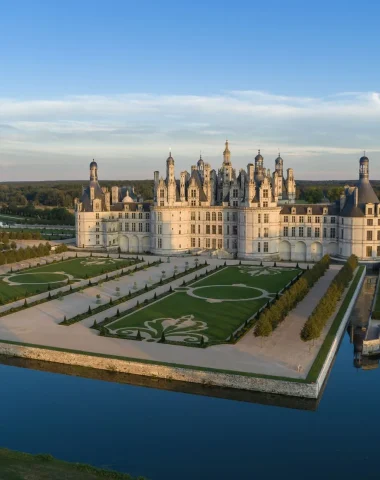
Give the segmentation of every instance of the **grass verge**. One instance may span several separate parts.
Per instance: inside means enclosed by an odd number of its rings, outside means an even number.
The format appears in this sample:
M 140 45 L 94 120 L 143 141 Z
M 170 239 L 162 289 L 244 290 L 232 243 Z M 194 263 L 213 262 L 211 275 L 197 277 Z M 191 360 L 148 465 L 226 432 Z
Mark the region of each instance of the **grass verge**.
M 131 475 L 109 470 L 94 467 L 90 465 L 77 463 L 70 463 L 59 460 L 48 454 L 41 454 L 33 455 L 21 452 L 13 451 L 2 448 L 0 451 L 0 478 L 10 480 L 59 480 L 63 479 L 70 480 L 93 480 L 102 479 L 125 480 L 144 480 L 144 477 L 132 477 Z

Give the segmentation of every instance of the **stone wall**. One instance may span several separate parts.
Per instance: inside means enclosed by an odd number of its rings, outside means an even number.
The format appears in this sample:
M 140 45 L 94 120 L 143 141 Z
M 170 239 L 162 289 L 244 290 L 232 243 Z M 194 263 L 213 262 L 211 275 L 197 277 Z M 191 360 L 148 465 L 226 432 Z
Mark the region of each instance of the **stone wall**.
M 81 366 L 117 372 L 195 383 L 206 385 L 210 385 L 271 393 L 308 398 L 317 398 L 318 394 L 317 384 L 310 384 L 277 380 L 241 375 L 198 370 L 190 368 L 183 368 L 166 365 L 142 363 L 142 362 L 94 356 L 89 354 L 83 354 L 52 350 L 41 348 L 4 343 L 0 343 L 0 354 L 10 356 Z

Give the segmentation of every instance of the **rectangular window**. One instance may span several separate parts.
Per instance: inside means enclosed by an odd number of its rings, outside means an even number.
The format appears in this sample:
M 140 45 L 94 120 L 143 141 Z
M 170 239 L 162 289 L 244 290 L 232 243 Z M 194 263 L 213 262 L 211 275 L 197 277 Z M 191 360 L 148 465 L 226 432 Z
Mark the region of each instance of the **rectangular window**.
M 142 232 L 143 230 L 143 224 L 141 223 L 139 223 L 139 232 Z
M 162 248 L 162 239 L 160 238 L 158 238 L 158 248 Z
M 226 215 L 226 220 L 229 221 L 230 219 L 229 212 L 227 212 Z
M 368 208 L 368 214 L 371 215 L 373 214 L 373 209 L 372 208 Z
M 118 216 L 119 219 L 123 218 L 122 217 L 122 213 L 119 213 Z
M 268 207 L 268 201 L 264 201 L 263 203 L 263 207 L 266 208 Z
M 99 213 L 96 213 L 96 219 L 99 219 Z
M 198 225 L 198 234 L 202 233 L 201 232 L 201 227 L 202 226 Z
M 237 225 L 233 225 L 232 229 L 232 233 L 233 235 L 237 235 L 238 231 L 237 233 Z
M 196 239 L 195 238 L 191 238 L 191 247 L 194 248 L 196 244 Z
M 136 217 L 136 213 L 132 213 L 132 219 L 135 219 Z
M 264 253 L 268 253 L 269 249 L 269 244 L 268 242 L 264 242 Z
M 206 234 L 209 235 L 210 233 L 210 225 L 206 225 Z
M 367 241 L 372 241 L 373 237 L 373 232 L 371 231 L 367 231 L 367 235 L 366 238 L 367 236 Z
M 312 223 L 312 218 L 313 217 L 309 216 L 307 218 L 307 223 Z
M 218 239 L 218 249 L 222 249 L 223 248 L 223 244 L 222 241 L 223 243 L 222 239 Z
M 311 227 L 307 227 L 307 237 L 310 238 L 312 237 L 312 229 Z
M 336 223 L 336 218 L 335 217 L 331 217 L 331 223 L 334 224 Z
M 158 225 L 158 234 L 162 234 L 162 225 Z
M 212 239 L 212 247 L 215 251 L 216 247 L 216 239 Z
M 323 228 L 323 238 L 327 238 L 327 228 Z
M 367 219 L 367 226 L 373 226 L 373 219 Z
M 230 248 L 229 244 L 230 245 L 229 239 L 227 239 L 226 242 L 226 248 L 229 249 Z
M 372 246 L 367 246 L 366 249 L 366 256 L 368 257 L 372 257 Z
M 377 257 L 380 257 L 380 246 L 377 246 Z
M 321 217 L 317 216 L 315 218 L 315 223 L 320 223 L 320 218 Z
M 191 234 L 195 234 L 195 228 L 196 228 L 195 224 L 192 224 L 191 227 Z
M 233 189 L 233 198 L 238 198 L 238 189 Z
M 218 228 L 218 234 L 221 235 L 222 235 L 222 225 L 219 225 Z
M 164 201 L 160 201 L 160 206 L 164 207 L 162 206 L 164 206 Z
M 263 198 L 269 198 L 268 195 L 268 189 L 264 189 L 263 192 Z
M 237 222 L 237 214 L 238 213 L 234 212 L 232 214 L 232 220 L 233 222 Z
M 303 227 L 299 227 L 299 236 L 302 237 L 304 236 L 304 229 Z
M 344 237 L 344 231 L 345 230 L 341 229 L 341 239 L 345 238 Z
M 125 218 L 128 219 L 129 217 L 129 213 L 125 213 Z
M 291 222 L 294 223 L 296 222 L 296 216 L 292 216 L 291 218 Z
M 143 218 L 143 214 L 141 211 L 139 214 L 139 219 L 142 219 Z
M 323 223 L 327 223 L 327 218 L 325 215 L 323 218 Z
M 201 241 L 199 237 L 198 239 L 198 248 L 202 247 L 201 246 Z
M 320 237 L 320 229 L 321 228 L 317 227 L 315 229 L 315 237 L 318 238 Z
M 284 216 L 284 223 L 288 223 L 289 221 L 289 220 L 288 216 Z
M 289 230 L 287 226 L 284 226 L 283 229 L 283 236 L 287 237 L 289 235 L 289 231 L 287 230 Z
M 146 213 L 146 219 L 150 219 L 150 213 L 148 213 L 150 212 Z
M 258 242 L 257 246 L 257 250 L 259 254 L 261 251 L 261 242 Z
M 264 214 L 264 223 L 269 223 L 269 214 Z
M 206 240 L 206 248 L 210 248 L 211 242 L 210 244 L 210 240 L 208 237 Z
M 335 238 L 336 234 L 336 229 L 334 228 L 330 228 L 330 238 Z
M 129 223 L 125 223 L 125 230 L 128 231 L 129 231 Z
M 134 223 L 132 223 L 132 231 L 135 232 L 136 230 L 136 224 Z
M 233 205 L 231 206 L 235 207 L 238 207 L 238 200 L 233 200 Z
M 145 231 L 148 232 L 150 231 L 150 225 L 151 224 L 147 223 L 145 225 Z
M 264 237 L 269 237 L 269 228 L 264 228 Z
M 230 227 L 231 226 L 227 225 L 227 235 L 231 234 L 230 233 Z
M 261 215 L 259 212 L 258 217 L 258 223 L 261 223 Z
M 304 223 L 304 216 L 299 216 L 299 223 Z
M 191 213 L 191 221 L 195 221 L 196 219 L 196 213 L 197 212 L 193 211 Z
M 212 225 L 212 234 L 215 235 L 216 233 L 216 225 Z
M 292 227 L 291 232 L 291 236 L 294 237 L 296 236 L 296 228 L 294 227 Z
M 160 189 L 160 198 L 164 198 L 164 193 L 165 195 L 164 189 Z
M 379 242 L 380 238 L 380 231 L 377 231 L 377 239 Z
M 192 189 L 191 192 L 191 198 L 196 198 L 196 189 Z

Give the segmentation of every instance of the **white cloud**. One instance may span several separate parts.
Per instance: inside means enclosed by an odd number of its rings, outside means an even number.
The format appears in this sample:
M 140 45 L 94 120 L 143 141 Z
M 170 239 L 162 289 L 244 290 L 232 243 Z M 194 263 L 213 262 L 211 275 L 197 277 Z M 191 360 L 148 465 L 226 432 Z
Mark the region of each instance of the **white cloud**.
M 271 164 L 280 149 L 283 156 L 288 158 L 298 174 L 305 178 L 309 173 L 315 176 L 315 170 L 309 166 L 317 158 L 321 177 L 330 178 L 342 167 L 342 176 L 356 174 L 356 158 L 363 148 L 374 155 L 375 176 L 380 177 L 380 172 L 376 171 L 380 141 L 378 134 L 380 122 L 380 92 L 349 92 L 335 93 L 325 97 L 292 96 L 278 95 L 267 92 L 251 90 L 221 92 L 214 95 L 157 95 L 144 93 L 120 95 L 71 96 L 55 99 L 0 99 L 0 164 L 27 162 L 34 165 L 39 153 L 42 157 L 62 154 L 74 159 L 79 169 L 87 170 L 87 159 L 98 156 L 107 161 L 107 173 L 109 177 L 120 175 L 119 168 L 123 159 L 130 159 L 126 175 L 134 176 L 141 171 L 141 160 L 147 169 L 164 168 L 162 163 L 170 144 L 176 156 L 178 169 L 189 168 L 189 162 L 198 156 L 200 150 L 218 168 L 225 138 L 230 138 L 232 153 L 239 169 L 250 161 L 259 147 Z M 62 169 L 61 175 L 72 178 L 84 176 L 77 171 L 69 172 L 57 162 L 57 170 Z M 342 161 L 344 157 L 349 160 L 345 166 Z M 43 179 L 44 173 L 42 169 L 39 173 Z

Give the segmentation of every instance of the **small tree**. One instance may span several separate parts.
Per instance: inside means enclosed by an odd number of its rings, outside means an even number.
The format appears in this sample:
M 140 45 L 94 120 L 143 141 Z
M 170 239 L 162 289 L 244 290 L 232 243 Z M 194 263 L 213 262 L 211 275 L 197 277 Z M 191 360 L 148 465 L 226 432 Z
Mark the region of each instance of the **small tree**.
M 51 289 L 50 283 L 49 282 L 47 289 L 49 292 Z
M 90 315 L 92 312 L 91 306 L 88 307 L 88 312 L 86 312 Z
M 118 307 L 116 314 L 117 317 L 120 317 L 120 312 Z
M 48 299 L 51 299 L 51 294 L 49 290 Z
M 136 336 L 136 340 L 142 340 L 142 337 L 139 329 Z
M 275 261 L 273 266 L 276 267 L 277 266 L 276 261 Z
M 157 299 L 157 295 L 155 291 L 154 295 L 153 299 L 154 298 L 155 301 Z
M 112 297 L 110 297 L 109 304 L 112 305 L 113 303 Z
M 202 334 L 200 341 L 200 346 L 204 346 L 204 338 Z
M 136 308 L 139 308 L 140 307 L 139 300 L 137 300 L 136 304 Z
M 24 306 L 23 304 L 24 308 L 26 308 L 28 304 L 27 305 L 27 301 L 25 298 L 24 302 Z
M 163 330 L 161 335 L 160 342 L 161 343 L 165 343 L 165 339 L 166 341 L 164 332 Z
M 148 286 L 146 283 L 144 289 L 146 291 L 148 291 Z
M 170 294 L 173 290 L 172 291 L 172 286 L 170 286 L 169 290 Z
M 93 324 L 92 328 L 95 328 L 93 329 L 97 328 L 97 322 L 95 318 Z
M 64 325 L 65 324 L 67 323 L 67 319 L 65 314 L 63 321 Z

